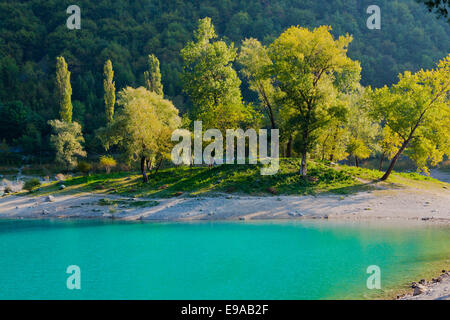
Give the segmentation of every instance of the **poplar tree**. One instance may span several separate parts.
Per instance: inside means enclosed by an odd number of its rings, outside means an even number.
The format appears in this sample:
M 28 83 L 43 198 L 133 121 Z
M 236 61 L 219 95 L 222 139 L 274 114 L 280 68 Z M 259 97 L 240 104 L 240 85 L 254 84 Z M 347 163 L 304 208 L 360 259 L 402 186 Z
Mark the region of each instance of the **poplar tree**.
M 161 82 L 161 80 L 160 63 L 158 59 L 155 55 L 152 54 L 148 56 L 148 71 L 144 71 L 145 88 L 146 86 L 147 90 L 152 91 L 159 95 L 163 96 L 163 86 Z
M 68 71 L 68 67 L 64 57 L 57 57 L 56 68 L 56 92 L 57 98 L 60 108 L 60 116 L 61 120 L 68 123 L 72 123 L 72 109 L 73 109 L 71 100 L 72 90 L 70 82 L 70 72 Z
M 104 85 L 104 92 L 105 110 L 107 121 L 110 122 L 113 120 L 114 113 L 115 99 L 116 99 L 115 94 L 115 82 L 113 81 L 114 73 L 112 66 L 112 62 L 109 60 L 107 60 L 104 66 L 104 79 L 103 83 Z

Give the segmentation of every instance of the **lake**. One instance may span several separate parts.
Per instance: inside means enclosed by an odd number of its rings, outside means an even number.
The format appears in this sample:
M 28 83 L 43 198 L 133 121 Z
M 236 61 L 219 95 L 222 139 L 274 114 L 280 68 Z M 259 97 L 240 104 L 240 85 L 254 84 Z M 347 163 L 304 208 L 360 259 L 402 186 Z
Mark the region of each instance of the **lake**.
M 0 220 L 0 299 L 335 299 L 353 299 L 383 297 L 396 292 L 431 271 L 437 272 L 445 265 L 450 266 L 450 228 L 415 224 L 382 223 L 317 221 L 265 222 L 146 223 L 142 222 L 36 220 Z M 69 290 L 65 284 L 69 275 L 65 272 L 69 265 L 78 265 L 81 271 L 81 290 Z M 370 265 L 380 266 L 381 274 L 381 289 L 367 289 L 366 280 L 371 275 L 365 272 Z

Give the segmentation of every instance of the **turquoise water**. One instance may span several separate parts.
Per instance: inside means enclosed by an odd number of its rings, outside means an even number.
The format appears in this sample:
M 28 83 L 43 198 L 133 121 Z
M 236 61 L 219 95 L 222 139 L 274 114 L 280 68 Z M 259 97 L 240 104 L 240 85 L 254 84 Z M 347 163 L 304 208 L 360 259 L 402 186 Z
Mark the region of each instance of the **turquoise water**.
M 300 299 L 367 298 L 400 287 L 422 275 L 424 270 L 450 259 L 450 228 L 416 226 L 400 227 L 383 224 L 318 222 L 275 222 L 153 223 L 136 223 L 89 221 L 12 221 L 0 221 L 0 299 Z M 69 290 L 66 286 L 66 267 L 77 264 L 81 270 L 81 290 Z M 381 290 L 368 290 L 366 284 L 368 265 L 378 265 L 381 270 Z

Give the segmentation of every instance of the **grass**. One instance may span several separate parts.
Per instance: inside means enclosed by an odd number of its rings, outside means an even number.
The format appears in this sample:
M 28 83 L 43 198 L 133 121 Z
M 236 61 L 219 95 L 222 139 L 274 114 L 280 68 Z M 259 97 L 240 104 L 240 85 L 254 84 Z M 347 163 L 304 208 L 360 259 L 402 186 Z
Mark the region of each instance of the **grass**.
M 96 174 L 69 178 L 62 183 L 67 187 L 61 191 L 59 183 L 52 183 L 41 186 L 40 191 L 35 191 L 32 195 L 65 194 L 73 194 L 87 192 L 103 194 L 115 194 L 128 197 L 168 198 L 177 196 L 192 197 L 208 195 L 212 196 L 222 193 L 251 195 L 255 196 L 274 195 L 314 195 L 329 193 L 345 195 L 363 191 L 375 190 L 380 184 L 374 182 L 382 176 L 383 172 L 376 170 L 340 165 L 333 166 L 325 163 L 309 161 L 308 166 L 308 175 L 305 179 L 299 175 L 300 159 L 280 159 L 280 169 L 277 174 L 270 176 L 261 176 L 260 171 L 261 165 L 222 165 L 211 168 L 203 167 L 176 167 L 160 170 L 156 176 L 150 176 L 149 183 L 143 183 L 141 175 L 136 172 L 126 173 Z M 414 173 L 393 173 L 388 182 L 381 184 L 387 186 L 422 186 L 426 188 L 437 187 L 441 188 L 446 184 L 432 178 Z

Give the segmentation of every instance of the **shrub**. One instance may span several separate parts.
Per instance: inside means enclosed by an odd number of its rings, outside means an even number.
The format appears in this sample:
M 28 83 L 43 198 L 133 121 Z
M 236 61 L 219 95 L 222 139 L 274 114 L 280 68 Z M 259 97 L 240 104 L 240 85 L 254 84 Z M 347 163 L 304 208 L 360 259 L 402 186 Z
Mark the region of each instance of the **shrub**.
M 33 191 L 33 190 L 41 185 L 41 184 L 38 178 L 32 178 L 32 179 L 25 181 L 23 188 L 29 191 L 29 192 Z
M 85 175 L 89 173 L 89 172 L 92 168 L 91 164 L 85 161 L 80 161 L 77 165 L 77 170 L 83 174 Z
M 100 157 L 100 161 L 99 163 L 101 167 L 105 168 L 106 172 L 107 173 L 109 174 L 111 170 L 111 168 L 115 167 L 117 165 L 116 161 L 113 157 L 109 156 L 102 156 Z

